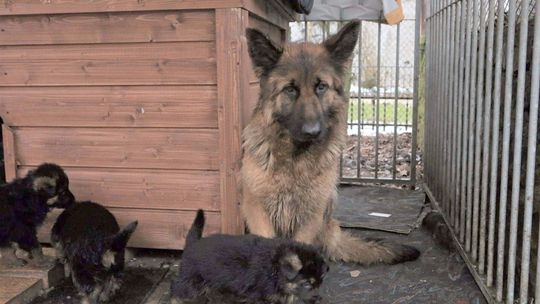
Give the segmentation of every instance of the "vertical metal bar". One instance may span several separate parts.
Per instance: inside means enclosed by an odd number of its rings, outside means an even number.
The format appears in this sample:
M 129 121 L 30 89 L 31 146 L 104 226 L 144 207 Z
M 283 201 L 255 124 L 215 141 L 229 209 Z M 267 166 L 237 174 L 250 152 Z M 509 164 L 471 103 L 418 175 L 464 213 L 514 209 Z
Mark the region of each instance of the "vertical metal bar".
M 488 230 L 487 227 L 486 218 L 488 195 L 489 169 L 489 158 L 491 111 L 492 98 L 493 66 L 494 27 L 495 5 L 495 0 L 487 0 L 488 10 L 488 17 L 486 66 L 485 98 L 484 125 L 483 138 L 482 182 L 481 187 L 481 207 L 480 240 L 479 273 L 484 275 L 485 271 L 485 259 L 487 253 L 488 257 L 488 274 L 490 274 L 489 270 L 492 266 L 493 260 L 493 238 L 494 234 L 493 231 L 494 227 L 491 226 L 492 218 L 494 222 L 495 211 L 490 204 L 489 217 L 490 225 Z M 486 232 L 489 233 L 488 240 L 488 249 L 486 253 Z
M 308 42 L 308 23 L 306 19 L 304 21 L 304 42 Z M 305 16 L 304 17 L 305 19 Z
M 540 95 L 539 93 L 540 89 L 540 3 L 535 3 L 534 41 L 532 65 L 531 68 L 532 72 L 531 81 L 531 95 L 529 111 L 529 128 L 528 141 L 527 162 L 526 191 L 525 198 L 530 201 L 530 203 L 526 201 L 526 205 L 534 202 L 534 175 L 534 171 L 536 166 L 535 162 L 536 148 L 538 143 L 537 140 L 538 124 L 537 120 Z M 536 275 L 535 298 L 536 300 L 540 299 L 540 258 L 540 245 L 536 254 L 537 260 Z
M 450 53 L 451 42 L 450 19 L 451 17 L 449 8 L 445 6 L 444 10 L 445 36 L 443 60 L 444 60 L 443 83 L 443 95 L 441 100 L 443 101 L 443 110 L 441 111 L 441 115 L 443 126 L 443 131 L 442 168 L 442 177 L 441 175 L 443 193 L 442 200 L 446 213 L 449 214 L 450 210 L 448 195 L 448 186 L 447 173 L 449 170 L 448 152 L 449 154 L 449 125 L 448 127 L 449 119 L 449 106 L 450 104 L 449 99 L 451 82 L 449 81 L 450 77 Z
M 456 233 L 459 228 L 459 206 L 456 193 L 453 189 L 456 189 L 457 180 L 456 179 L 456 173 L 459 167 L 458 158 L 457 130 L 458 126 L 457 121 L 457 111 L 459 99 L 459 51 L 460 37 L 459 33 L 461 32 L 460 24 L 460 18 L 461 14 L 460 7 L 461 7 L 459 2 L 454 2 L 453 6 L 455 13 L 454 24 L 455 22 L 455 35 L 453 43 L 454 47 L 452 56 L 454 59 L 453 67 L 454 66 L 452 74 L 454 77 L 452 100 L 452 150 L 451 169 L 452 167 L 450 188 L 452 193 L 450 194 L 453 207 L 453 213 L 452 224 Z
M 495 67 L 493 98 L 493 113 L 492 134 L 491 153 L 490 176 L 490 217 L 489 230 L 490 230 L 488 251 L 490 254 L 488 258 L 487 284 L 490 288 L 493 284 L 494 266 L 495 229 L 497 198 L 498 169 L 499 153 L 500 112 L 501 102 L 502 71 L 504 47 L 503 48 L 504 28 L 504 4 L 505 0 L 498 0 L 497 5 L 497 24 Z M 501 285 L 497 281 L 496 296 L 498 301 L 502 301 L 502 273 L 497 272 L 497 278 L 501 276 Z M 501 235 L 498 233 L 497 252 L 500 249 Z M 499 263 L 497 263 L 497 269 L 499 269 Z
M 398 107 L 399 89 L 398 91 L 399 86 L 400 64 L 399 65 L 400 53 L 400 24 L 398 24 L 396 28 L 396 64 L 395 85 L 395 89 L 394 112 L 394 118 L 393 151 L 393 155 L 392 176 L 394 180 L 396 180 L 397 168 L 397 124 L 398 124 L 397 120 L 398 114 L 397 116 Z
M 521 164 L 521 159 L 523 132 L 523 119 L 525 86 L 525 80 L 527 49 L 528 23 L 528 15 L 527 11 L 529 4 L 529 0 L 521 0 L 522 9 L 521 12 L 519 45 L 517 93 L 515 111 L 515 128 L 514 133 L 512 179 L 511 208 L 509 246 L 508 269 L 507 292 L 507 304 L 513 303 L 514 293 L 515 275 L 517 248 L 518 214 L 520 190 Z M 527 300 L 527 288 L 519 293 L 525 297 L 520 299 L 520 304 L 526 304 Z M 525 273 L 521 276 L 527 275 L 524 284 L 528 284 L 528 268 Z M 530 239 L 530 220 L 528 230 Z M 527 253 L 527 264 L 529 257 L 529 250 Z
M 441 89 L 442 69 L 443 63 L 442 59 L 443 39 L 444 34 L 443 31 L 443 20 L 440 9 L 441 5 L 441 1 L 438 1 L 437 14 L 437 32 L 438 34 L 436 47 L 437 49 L 437 66 L 435 78 L 436 80 L 436 95 L 434 113 L 436 119 L 435 122 L 435 128 L 434 128 L 436 136 L 435 139 L 436 141 L 434 155 L 435 159 L 434 170 L 434 178 L 436 185 L 436 195 L 439 200 L 441 196 L 441 188 L 440 175 L 437 169 L 441 168 L 440 156 L 442 155 L 441 150 L 441 122 L 440 118 L 441 110 L 440 112 L 441 101 Z
M 533 56 L 531 69 L 532 73 L 531 78 L 531 92 L 529 110 L 529 119 L 527 147 L 526 175 L 525 178 L 525 191 L 524 212 L 522 252 L 520 287 L 520 296 L 521 304 L 528 300 L 528 286 L 531 250 L 532 222 L 532 218 L 534 198 L 536 159 L 536 155 L 538 124 L 538 115 L 539 97 L 540 77 L 539 73 L 540 69 L 540 12 L 537 6 L 536 10 L 534 30 L 534 39 Z M 536 289 L 539 290 L 538 275 L 536 276 Z M 522 14 L 528 14 L 528 12 L 522 12 Z M 535 299 L 538 299 L 538 292 Z
M 356 174 L 358 178 L 361 178 L 361 151 L 360 147 L 361 143 L 361 132 L 360 128 L 361 124 L 361 88 L 362 80 L 361 82 L 362 72 L 362 29 L 363 23 L 361 20 L 359 26 L 358 50 L 358 75 L 357 112 L 357 133 L 358 131 L 357 138 L 357 170 Z
M 430 97 L 431 91 L 430 87 L 431 83 L 432 68 L 431 64 L 432 40 L 432 31 L 433 23 L 430 17 L 426 22 L 426 73 L 424 89 L 425 99 L 425 113 L 424 130 L 429 130 L 430 124 L 430 117 L 427 116 L 430 110 L 431 96 Z M 430 171 L 431 166 L 430 159 L 430 135 L 426 132 L 424 137 L 425 159 L 425 163 L 424 178 L 429 181 Z M 428 7 L 428 16 L 431 16 L 431 9 L 432 3 L 430 0 Z
M 497 267 L 497 300 L 502 302 L 503 292 L 503 275 L 504 271 L 506 220 L 507 195 L 508 187 L 508 168 L 509 160 L 510 138 L 511 116 L 512 91 L 514 51 L 514 41 L 516 17 L 516 1 L 509 1 L 507 29 L 507 37 L 506 41 L 507 45 L 506 54 L 504 110 L 503 119 L 503 140 L 502 147 L 501 170 L 500 178 L 501 180 L 500 188 L 499 211 L 499 231 Z
M 452 137 L 454 130 L 453 110 L 454 106 L 453 101 L 453 96 L 455 92 L 454 87 L 454 59 L 455 33 L 455 5 L 451 4 L 448 8 L 449 12 L 449 31 L 448 54 L 447 52 L 449 71 L 447 75 L 448 82 L 447 105 L 447 114 L 448 118 L 447 127 L 448 129 L 446 139 L 448 141 L 447 160 L 448 167 L 446 173 L 446 194 L 445 192 L 448 208 L 447 214 L 448 213 L 450 221 L 453 222 L 454 214 L 453 202 L 451 198 L 452 186 L 452 169 L 454 165 L 453 161 L 453 144 Z
M 482 131 L 483 102 L 483 90 L 485 54 L 485 24 L 486 20 L 484 4 L 485 0 L 479 0 L 479 13 L 477 14 L 480 18 L 478 31 L 480 36 L 479 40 L 478 61 L 476 93 L 476 129 L 474 141 L 475 150 L 474 155 L 474 170 L 473 203 L 474 216 L 473 221 L 473 260 L 478 260 L 479 238 L 483 238 L 485 230 L 479 231 L 479 225 L 484 222 L 481 220 L 482 214 L 479 214 L 479 209 L 482 209 L 480 205 L 480 182 L 481 178 L 480 171 L 481 165 L 482 141 L 481 137 Z M 485 207 L 484 210 L 484 218 L 485 220 Z
M 381 66 L 381 29 L 382 25 L 379 21 L 378 26 L 378 33 L 377 44 L 378 42 L 377 51 L 377 89 L 376 98 L 377 96 L 376 103 L 376 123 L 375 150 L 375 172 L 374 177 L 378 179 L 379 161 L 379 121 L 379 116 L 380 94 L 380 88 Z
M 476 254 L 473 249 L 477 237 L 474 233 L 473 224 L 473 220 L 477 215 L 476 206 L 473 206 L 473 185 L 474 151 L 474 142 L 475 118 L 475 108 L 476 104 L 475 100 L 476 86 L 477 47 L 478 43 L 478 33 L 476 29 L 478 21 L 478 16 L 477 1 L 472 1 L 471 11 L 473 15 L 472 24 L 470 28 L 472 32 L 471 61 L 471 66 L 469 82 L 470 82 L 469 105 L 469 116 L 468 139 L 468 154 L 467 187 L 467 230 L 468 230 L 467 234 L 469 237 L 468 242 L 466 239 L 466 247 L 469 252 L 472 252 L 473 261 L 476 261 Z
M 460 185 L 456 185 L 456 193 L 459 198 L 460 210 L 460 233 L 459 235 L 461 244 L 465 241 L 465 224 L 466 220 L 465 195 L 465 178 L 467 168 L 465 154 L 466 146 L 466 142 L 464 134 L 466 122 L 465 117 L 466 113 L 465 94 L 464 90 L 465 84 L 465 75 L 467 62 L 466 57 L 466 52 L 467 26 L 469 17 L 468 4 L 468 0 L 463 0 L 461 3 L 461 15 L 462 21 L 461 25 L 460 56 L 459 87 L 460 96 L 458 104 L 459 109 L 458 120 L 458 156 L 461 160 L 459 161 L 461 172 L 458 171 L 458 181 L 460 181 Z
M 411 166 L 410 170 L 411 174 L 411 182 L 415 184 L 416 178 L 417 137 L 418 121 L 418 100 L 419 78 L 420 52 L 420 24 L 424 17 L 422 14 L 422 7 L 419 0 L 416 1 L 415 24 L 415 42 L 414 63 L 413 96 L 413 110 L 412 125 L 411 162 Z
M 467 147 L 468 132 L 470 127 L 469 119 L 470 103 L 470 81 L 471 47 L 472 23 L 473 16 L 472 7 L 475 0 L 467 0 L 467 5 L 466 36 L 465 75 L 464 86 L 464 103 L 463 108 L 464 112 L 463 123 L 463 144 L 462 142 L 463 151 L 462 155 L 463 157 L 461 195 L 462 199 L 461 199 L 463 211 L 466 214 L 464 238 L 466 250 L 470 252 L 470 245 L 471 215 L 470 213 L 471 209 L 467 197 L 467 182 L 469 157 Z

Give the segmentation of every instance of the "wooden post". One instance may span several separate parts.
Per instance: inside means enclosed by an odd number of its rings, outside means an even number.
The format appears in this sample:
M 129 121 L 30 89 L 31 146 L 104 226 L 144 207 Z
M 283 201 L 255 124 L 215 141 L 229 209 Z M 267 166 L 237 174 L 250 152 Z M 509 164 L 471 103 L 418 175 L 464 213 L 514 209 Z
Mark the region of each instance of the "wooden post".
M 218 112 L 220 172 L 220 190 L 221 210 L 222 232 L 230 234 L 241 234 L 243 230 L 243 220 L 239 211 L 240 200 L 239 181 L 238 174 L 240 166 L 241 152 L 242 108 L 249 96 L 247 92 L 249 84 L 248 69 L 246 62 L 248 58 L 245 36 L 245 30 L 248 24 L 248 12 L 240 8 L 225 8 L 216 10 L 216 39 Z
M 2 127 L 3 141 L 4 155 L 5 173 L 6 181 L 9 182 L 13 180 L 17 177 L 17 168 L 15 154 L 15 142 L 13 130 L 9 127 L 4 124 Z

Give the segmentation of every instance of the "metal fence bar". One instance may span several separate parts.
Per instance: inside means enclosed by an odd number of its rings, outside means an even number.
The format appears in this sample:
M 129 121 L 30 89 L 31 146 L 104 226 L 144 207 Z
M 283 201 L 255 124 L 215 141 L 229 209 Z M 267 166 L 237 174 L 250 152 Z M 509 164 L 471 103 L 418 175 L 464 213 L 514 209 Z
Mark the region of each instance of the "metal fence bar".
M 359 26 L 358 51 L 358 72 L 357 76 L 358 80 L 357 113 L 357 133 L 358 131 L 357 138 L 357 168 L 356 177 L 361 179 L 361 151 L 360 147 L 361 143 L 361 120 L 362 122 L 361 115 L 361 95 L 360 90 L 362 82 L 361 72 L 362 70 L 362 47 L 363 23 L 361 20 Z
M 457 189 L 457 172 L 459 171 L 458 152 L 457 130 L 458 122 L 459 83 L 459 67 L 460 59 L 459 54 L 460 46 L 460 16 L 460 3 L 456 3 L 454 2 L 452 6 L 454 13 L 454 22 L 455 32 L 453 44 L 453 53 L 452 57 L 454 62 L 453 67 L 453 94 L 451 102 L 452 106 L 452 157 L 451 166 L 452 170 L 451 175 L 451 191 L 450 195 L 453 206 L 453 213 L 452 224 L 455 232 L 457 232 L 459 228 L 459 211 L 458 196 L 456 191 L 452 191 L 453 189 Z
M 514 133 L 512 179 L 511 208 L 510 227 L 509 248 L 507 290 L 507 304 L 513 303 L 514 295 L 515 274 L 516 264 L 517 246 L 518 216 L 520 192 L 521 163 L 521 159 L 523 124 L 523 119 L 525 87 L 526 55 L 527 57 L 528 15 L 523 8 L 521 13 L 518 64 L 518 75 L 517 92 L 515 110 L 515 117 L 514 121 L 515 125 Z M 528 8 L 529 4 L 529 0 L 521 0 L 522 7 Z M 525 298 L 520 298 L 520 304 L 526 304 L 528 300 L 525 293 Z M 521 292 L 525 291 L 522 288 Z
M 527 168 L 525 198 L 526 196 L 526 205 L 531 203 L 533 201 L 534 187 L 534 173 L 537 150 L 536 152 L 538 125 L 538 111 L 540 96 L 540 13 L 540 4 L 536 3 L 535 13 L 534 34 L 534 42 L 532 64 L 531 89 L 531 101 L 529 109 L 530 113 L 529 120 L 529 129 L 527 159 Z M 540 255 L 540 245 L 536 254 L 537 257 L 535 299 L 540 299 L 540 270 L 540 259 L 537 259 Z
M 470 236 L 471 232 L 471 205 L 472 201 L 469 201 L 467 196 L 468 192 L 467 190 L 468 182 L 469 158 L 470 156 L 467 148 L 468 140 L 468 136 L 471 126 L 469 121 L 470 107 L 470 93 L 471 59 L 472 27 L 474 18 L 473 5 L 475 0 L 467 0 L 467 12 L 466 43 L 465 67 L 464 94 L 463 143 L 463 156 L 462 179 L 462 206 L 466 216 L 464 240 L 465 238 L 465 249 L 469 252 L 471 248 L 471 240 Z
M 460 165 L 458 169 L 458 177 L 457 181 L 460 181 L 459 185 L 456 185 L 456 196 L 458 197 L 460 212 L 460 219 L 459 234 L 460 242 L 465 242 L 465 222 L 466 218 L 465 213 L 465 200 L 464 196 L 465 192 L 465 186 L 464 177 L 466 173 L 466 163 L 464 160 L 464 152 L 466 145 L 466 141 L 462 144 L 464 136 L 463 137 L 465 121 L 464 118 L 465 108 L 464 79 L 466 62 L 465 58 L 466 48 L 466 30 L 468 17 L 467 0 L 461 1 L 461 17 L 462 21 L 461 25 L 460 54 L 459 85 L 460 97 L 458 101 L 458 156 Z
M 488 8 L 487 45 L 486 63 L 485 103 L 484 119 L 483 142 L 482 178 L 481 191 L 481 204 L 482 208 L 481 213 L 482 218 L 481 223 L 481 232 L 479 266 L 479 274 L 485 274 L 486 254 L 488 262 L 488 278 L 491 273 L 490 269 L 493 264 L 494 225 L 493 227 L 495 212 L 495 204 L 489 206 L 489 223 L 487 223 L 486 217 L 488 198 L 488 186 L 489 178 L 490 136 L 491 132 L 490 125 L 492 118 L 491 114 L 493 78 L 494 29 L 495 19 L 495 0 L 487 1 Z M 486 250 L 486 232 L 488 233 L 487 240 L 487 253 Z M 489 282 L 489 278 L 486 280 Z
M 490 217 L 490 234 L 491 240 L 490 245 L 493 249 L 495 246 L 495 228 L 497 200 L 497 195 L 498 173 L 499 145 L 500 114 L 502 79 L 502 71 L 504 48 L 503 44 L 504 32 L 504 18 L 499 17 L 504 15 L 504 4 L 505 0 L 498 0 L 497 15 L 497 29 L 496 46 L 495 71 L 493 97 L 493 122 L 492 126 L 493 130 L 492 137 L 490 175 L 490 210 L 492 211 Z M 488 262 L 487 285 L 491 288 L 494 278 L 493 268 L 494 260 L 494 250 L 490 251 L 491 258 Z M 499 286 L 501 288 L 501 297 L 502 297 L 502 280 L 500 285 L 499 284 L 498 278 L 503 276 L 497 271 L 497 294 L 499 294 Z M 497 248 L 498 253 L 500 248 L 500 241 L 501 235 L 498 233 Z M 497 253 L 497 259 L 500 259 Z M 500 265 L 497 262 L 497 267 Z M 501 217 L 499 215 L 499 222 Z M 499 224 L 499 230 L 501 228 Z
M 447 6 L 444 13 L 445 33 L 445 44 L 443 61 L 444 63 L 443 83 L 443 98 L 441 99 L 443 102 L 443 111 L 441 111 L 444 138 L 443 136 L 442 171 L 441 181 L 442 179 L 442 185 L 448 185 L 448 180 L 449 162 L 448 158 L 449 148 L 449 125 L 450 119 L 449 115 L 450 111 L 449 109 L 450 101 L 449 103 L 450 87 L 451 84 L 449 80 L 450 78 L 450 50 L 451 46 L 450 41 L 451 36 L 450 23 L 451 18 L 450 14 L 450 10 Z M 441 187 L 443 194 L 443 200 L 442 200 L 445 211 L 448 213 L 450 209 L 447 192 L 449 191 L 448 187 Z
M 377 85 L 376 111 L 375 110 L 376 115 L 375 146 L 375 167 L 374 176 L 376 180 L 378 178 L 379 164 L 379 120 L 380 92 L 381 68 L 381 30 L 382 26 L 381 23 L 378 23 L 377 52 L 377 82 L 376 80 Z
M 454 73 L 454 60 L 453 51 L 455 43 L 455 25 L 454 20 L 456 19 L 454 5 L 446 8 L 449 12 L 448 22 L 449 30 L 448 51 L 447 55 L 448 61 L 448 70 L 447 77 L 448 81 L 447 98 L 447 113 L 448 117 L 446 139 L 448 142 L 448 148 L 446 154 L 447 159 L 446 160 L 447 166 L 445 174 L 445 185 L 452 185 L 452 169 L 454 164 L 452 163 L 453 157 L 452 153 L 453 151 L 453 146 L 452 135 L 454 131 L 453 128 L 453 109 L 454 81 L 453 77 Z M 446 187 L 445 197 L 446 195 L 447 212 L 449 215 L 449 219 L 453 219 L 454 214 L 454 210 L 452 206 L 451 195 L 450 195 L 452 187 Z
M 502 149 L 500 182 L 499 217 L 498 252 L 497 265 L 497 292 L 496 297 L 498 301 L 503 301 L 504 264 L 505 254 L 506 216 L 507 201 L 510 141 L 511 116 L 512 88 L 513 74 L 509 71 L 513 71 L 514 49 L 514 37 L 516 18 L 516 5 L 515 1 L 509 1 L 508 16 L 507 27 L 508 25 L 507 35 L 506 64 L 503 119 L 503 138 Z
M 479 11 L 477 7 L 478 1 L 471 1 L 472 5 L 471 9 L 473 16 L 471 29 L 472 33 L 471 58 L 470 82 L 469 105 L 469 116 L 468 139 L 468 154 L 467 187 L 467 213 L 468 217 L 467 221 L 468 233 L 470 240 L 466 245 L 468 251 L 472 251 L 472 259 L 476 261 L 476 253 L 474 249 L 476 246 L 477 234 L 475 234 L 475 221 L 477 217 L 477 206 L 473 204 L 473 190 L 474 150 L 474 134 L 476 122 L 475 111 L 476 103 L 475 99 L 476 87 L 477 50 L 478 44 L 478 37 L 477 24 L 479 20 Z
M 398 24 L 396 28 L 396 66 L 395 89 L 394 112 L 394 122 L 393 143 L 393 147 L 392 164 L 393 162 L 392 178 L 396 180 L 397 168 L 397 135 L 398 113 L 398 109 L 399 83 L 399 75 L 400 43 L 400 25 Z
M 422 7 L 417 2 L 415 16 L 416 16 L 415 29 L 415 42 L 413 84 L 413 110 L 412 125 L 413 123 L 412 132 L 412 141 L 411 145 L 412 149 L 411 154 L 411 181 L 416 182 L 416 178 L 417 152 L 417 141 L 418 119 L 418 97 L 419 81 L 420 77 L 419 73 L 420 59 L 420 26 L 422 18 L 425 18 L 422 14 Z
M 531 238 L 540 224 L 535 218 L 540 198 L 534 196 L 540 188 L 537 159 L 539 158 L 538 110 L 540 95 L 540 5 L 534 0 L 430 0 L 426 24 L 426 119 L 425 182 L 428 195 L 435 205 L 443 211 L 445 220 L 451 224 L 458 243 L 457 247 L 489 303 L 537 303 L 540 299 L 540 250 Z M 529 32 L 534 17 L 534 36 Z M 536 263 L 537 269 L 530 267 Z
M 482 146 L 481 141 L 482 124 L 483 107 L 484 100 L 483 99 L 484 66 L 485 54 L 485 11 L 484 4 L 485 0 L 480 0 L 478 8 L 479 10 L 479 33 L 478 62 L 478 68 L 476 72 L 477 76 L 476 79 L 477 83 L 476 88 L 476 119 L 476 127 L 474 141 L 475 152 L 474 153 L 474 174 L 473 197 L 473 223 L 472 254 L 473 260 L 477 260 L 479 255 L 479 248 L 482 237 L 485 235 L 485 229 L 481 229 L 480 225 L 483 225 L 485 218 L 485 210 L 484 206 L 480 206 L 480 186 L 481 174 L 480 176 Z

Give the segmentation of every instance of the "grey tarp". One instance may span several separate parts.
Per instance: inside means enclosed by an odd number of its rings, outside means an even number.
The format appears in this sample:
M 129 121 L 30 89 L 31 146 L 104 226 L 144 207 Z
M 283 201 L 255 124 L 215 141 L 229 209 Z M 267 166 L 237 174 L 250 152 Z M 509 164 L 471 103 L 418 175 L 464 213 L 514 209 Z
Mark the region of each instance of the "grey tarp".
M 315 0 L 310 15 L 302 15 L 302 20 L 313 21 L 339 21 L 356 19 L 367 20 L 384 20 L 383 7 L 381 0 Z

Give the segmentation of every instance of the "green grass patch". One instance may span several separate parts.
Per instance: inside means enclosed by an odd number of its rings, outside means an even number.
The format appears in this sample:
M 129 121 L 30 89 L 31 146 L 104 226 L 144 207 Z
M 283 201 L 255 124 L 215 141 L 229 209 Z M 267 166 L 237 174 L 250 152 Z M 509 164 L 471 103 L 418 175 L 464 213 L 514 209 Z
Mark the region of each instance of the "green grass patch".
M 393 124 L 395 119 L 395 114 L 397 109 L 397 123 L 400 124 L 412 124 L 413 104 L 412 100 L 404 99 L 399 99 L 397 102 L 397 108 L 395 100 L 379 100 L 378 109 L 379 124 Z M 377 120 L 377 101 L 374 99 L 368 99 L 362 98 L 360 104 L 360 114 L 358 110 L 359 103 L 357 98 L 351 98 L 349 102 L 348 121 L 351 122 L 357 122 L 360 115 L 360 121 L 365 123 L 374 122 Z

